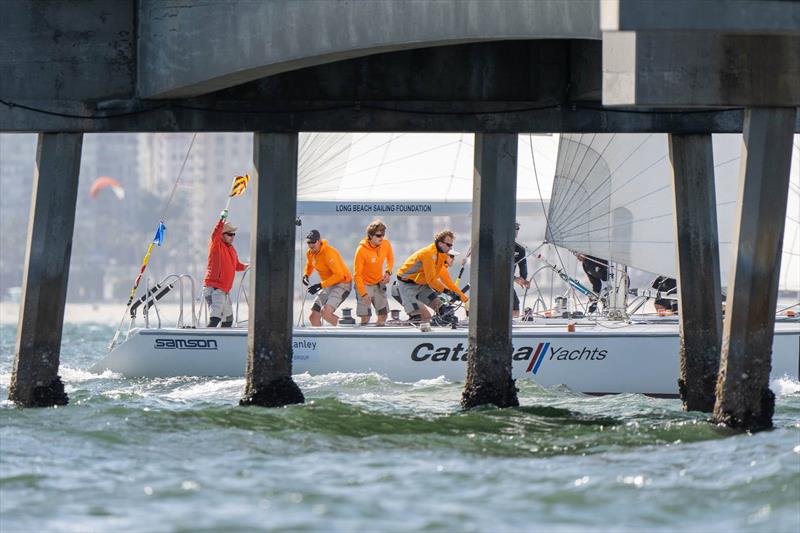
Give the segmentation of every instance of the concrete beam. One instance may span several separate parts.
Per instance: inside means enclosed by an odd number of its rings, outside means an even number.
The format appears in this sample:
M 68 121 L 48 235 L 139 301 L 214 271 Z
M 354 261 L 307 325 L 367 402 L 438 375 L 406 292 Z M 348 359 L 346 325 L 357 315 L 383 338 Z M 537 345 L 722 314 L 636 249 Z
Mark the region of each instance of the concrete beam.
M 20 405 L 31 407 L 44 407 L 67 404 L 68 399 L 58 373 L 64 313 L 73 234 L 82 143 L 82 134 L 41 134 L 38 141 L 37 156 L 27 240 L 20 311 L 17 332 L 16 351 L 8 399 Z
M 482 102 L 478 104 L 467 102 L 328 101 L 260 102 L 180 101 L 161 104 L 143 104 L 139 102 L 111 111 L 98 112 L 93 106 L 77 102 L 43 102 L 19 101 L 17 106 L 0 105 L 0 132 L 64 131 L 101 133 L 116 132 L 273 131 L 341 131 L 368 132 L 373 131 L 420 132 L 551 133 L 741 133 L 743 111 L 738 109 L 686 113 L 676 110 L 648 112 L 644 110 L 629 111 L 602 107 L 597 104 L 575 104 L 544 106 L 537 102 Z M 31 106 L 47 112 L 33 111 L 19 106 Z M 795 131 L 800 132 L 800 117 L 795 124 Z M 62 115 L 51 115 L 52 110 Z
M 678 267 L 678 284 L 680 300 L 680 367 L 679 390 L 685 411 L 713 412 L 715 400 L 715 388 L 718 375 L 722 329 L 720 268 L 713 155 L 711 134 L 679 135 L 669 135 L 669 152 L 673 175 L 674 204 Z
M 292 316 L 295 240 L 295 216 L 297 189 L 298 133 L 270 134 L 256 132 L 254 136 L 254 161 L 258 174 L 251 185 L 253 221 L 250 282 L 248 348 L 245 393 L 239 404 L 272 407 L 304 402 L 304 396 L 292 378 Z
M 70 0 L 17 0 L 13 2 L 3 2 L 0 20 L 0 97 L 7 99 L 77 100 L 92 101 L 115 98 L 128 98 L 134 95 L 136 50 L 135 15 L 134 0 L 84 0 L 77 2 Z
M 512 374 L 512 327 L 511 310 L 512 272 L 516 202 L 517 152 L 518 134 L 476 134 L 474 148 L 473 212 L 472 231 L 472 264 L 470 281 L 473 292 L 470 309 L 468 363 L 467 377 L 461 403 L 466 408 L 490 404 L 500 407 L 518 406 L 517 391 Z
M 676 31 L 687 30 L 713 32 L 770 34 L 774 33 L 785 34 L 800 33 L 800 3 L 784 0 L 600 0 L 600 27 L 602 31 Z
M 723 334 L 720 369 L 713 420 L 730 426 L 754 431 L 771 427 L 774 408 L 774 395 L 769 387 L 769 380 L 782 247 L 789 187 L 792 146 L 792 125 L 797 111 L 793 108 L 747 109 L 740 172 L 738 215 L 734 231 L 734 267 L 731 272 Z
M 743 106 L 764 107 L 800 107 L 800 35 L 730 35 L 700 32 L 670 32 L 606 32 L 603 36 L 603 104 L 609 106 L 625 105 L 655 107 L 729 107 Z
M 143 98 L 172 98 L 202 95 L 271 75 L 325 63 L 391 51 L 472 42 L 524 39 L 599 39 L 599 6 L 596 0 L 441 0 L 434 2 L 371 0 L 351 2 L 276 0 L 265 2 L 232 3 L 225 0 L 213 0 L 202 2 L 163 2 L 159 0 L 141 0 L 139 7 L 139 30 L 138 95 Z

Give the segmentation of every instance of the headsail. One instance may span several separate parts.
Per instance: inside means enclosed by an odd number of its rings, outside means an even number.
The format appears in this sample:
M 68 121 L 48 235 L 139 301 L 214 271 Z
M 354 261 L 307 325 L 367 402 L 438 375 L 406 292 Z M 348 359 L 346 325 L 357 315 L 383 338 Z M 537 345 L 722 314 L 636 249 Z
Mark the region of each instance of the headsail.
M 667 134 L 570 134 L 561 136 L 549 213 L 548 240 L 568 249 L 612 260 L 645 271 L 675 277 L 677 272 L 673 223 L 673 196 Z M 732 238 L 738 191 L 741 135 L 713 135 L 713 142 L 720 255 L 721 281 L 723 286 L 728 285 L 728 273 L 731 267 Z M 780 290 L 800 291 L 800 136 L 795 135 L 794 142 L 791 177 L 782 261 Z

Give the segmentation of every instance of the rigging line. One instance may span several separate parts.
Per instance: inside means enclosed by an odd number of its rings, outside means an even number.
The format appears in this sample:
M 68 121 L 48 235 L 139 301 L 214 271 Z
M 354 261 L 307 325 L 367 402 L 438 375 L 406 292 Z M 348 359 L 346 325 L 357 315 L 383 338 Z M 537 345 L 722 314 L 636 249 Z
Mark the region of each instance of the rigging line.
M 727 160 L 714 165 L 715 170 L 716 169 L 733 162 L 737 161 L 741 159 L 741 155 Z
M 463 145 L 464 145 L 463 140 L 464 134 L 462 133 L 459 138 L 457 148 L 456 155 L 453 162 L 453 168 L 452 166 L 450 177 L 451 181 L 445 193 L 445 201 L 449 198 L 450 191 L 452 187 L 452 183 L 455 178 L 455 173 L 457 168 L 461 150 Z
M 599 154 L 595 162 L 592 166 L 587 172 L 583 180 L 579 186 L 577 187 L 582 188 L 585 183 L 588 179 L 595 167 L 603 158 L 605 152 L 611 144 L 616 137 L 616 134 L 612 134 L 610 140 Z M 557 206 L 560 210 L 561 205 Z
M 578 209 L 582 207 L 584 203 L 588 200 L 603 186 L 612 179 L 615 175 L 639 149 L 653 137 L 653 134 L 648 134 L 646 138 L 628 154 L 612 172 L 610 172 L 606 179 L 599 183 L 596 188 L 579 202 L 572 206 L 574 208 L 569 213 L 559 218 L 559 222 L 563 219 L 569 220 L 571 218 L 576 216 Z M 591 210 L 594 206 L 591 206 L 587 211 Z M 664 159 L 665 156 L 661 158 Z
M 610 192 L 598 201 L 590 205 L 585 211 L 590 212 L 603 203 L 611 198 L 611 196 L 627 186 L 643 174 L 667 158 L 666 154 L 639 172 L 613 190 L 609 186 Z M 591 194 L 585 197 L 581 204 L 591 197 L 604 185 L 611 180 L 612 173 L 593 190 Z M 568 231 L 574 227 L 574 223 L 572 226 L 567 225 L 567 226 L 561 230 Z M 573 210 L 571 214 L 577 212 L 577 205 Z
M 370 185 L 370 190 L 374 187 L 381 169 L 383 166 L 393 138 L 395 134 L 391 132 L 389 142 L 385 147 L 381 155 L 379 166 L 374 172 L 372 181 Z
M 304 144 L 301 160 L 303 165 L 307 171 L 309 167 L 313 170 L 323 160 L 322 156 L 339 147 L 339 153 L 344 152 L 347 148 L 347 144 L 341 142 L 346 138 L 346 134 L 323 135 L 314 133 Z
M 563 135 L 560 137 L 557 155 L 556 169 L 555 169 L 553 186 L 551 190 L 551 196 L 550 211 L 556 213 L 553 209 L 554 201 L 558 204 L 558 200 L 562 195 L 562 190 L 565 186 L 563 180 L 558 176 L 566 176 L 565 168 L 572 160 L 573 154 L 569 154 L 577 149 L 577 141 L 573 140 L 570 136 Z
M 189 157 L 192 148 L 197 136 L 197 131 L 193 135 L 185 156 L 181 165 L 177 178 L 174 183 L 171 191 L 165 206 L 159 219 L 161 221 L 163 221 L 166 215 L 166 213 L 173 198 L 179 182 Z
M 531 154 L 533 170 L 539 198 L 543 213 L 545 217 L 546 225 L 549 229 L 549 216 L 548 211 L 545 207 L 541 192 L 541 189 L 538 176 L 538 171 L 536 166 L 532 140 L 532 135 L 529 135 L 529 144 L 531 147 Z M 564 263 L 561 257 L 560 252 L 557 246 L 553 246 L 561 268 L 564 269 Z M 547 239 L 547 233 L 546 231 L 545 239 Z
M 600 205 L 610 198 L 613 195 L 626 187 L 645 172 L 657 164 L 667 156 L 665 156 L 660 159 L 641 171 L 639 174 L 635 175 L 615 189 L 611 190 L 606 196 L 590 206 L 586 211 L 590 212 L 596 207 Z M 625 207 L 640 199 L 665 189 L 672 185 L 668 184 L 656 189 L 652 190 L 639 197 L 625 203 L 617 207 Z M 588 223 L 603 217 L 604 216 L 610 216 L 610 212 L 603 212 L 585 223 Z M 579 226 L 573 224 L 560 229 L 564 232 L 568 232 Z

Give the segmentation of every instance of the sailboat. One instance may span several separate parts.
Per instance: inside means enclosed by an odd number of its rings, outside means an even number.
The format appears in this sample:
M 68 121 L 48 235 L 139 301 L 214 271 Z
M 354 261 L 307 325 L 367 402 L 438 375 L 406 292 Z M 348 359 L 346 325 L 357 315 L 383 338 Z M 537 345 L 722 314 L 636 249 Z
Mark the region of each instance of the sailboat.
M 633 281 L 675 275 L 671 178 L 666 135 L 606 135 L 521 136 L 519 160 L 518 216 L 546 221 L 546 242 L 530 252 L 528 260 L 536 264 L 530 279 L 536 287 L 549 286 L 550 298 L 541 290 L 529 299 L 530 310 L 513 324 L 513 374 L 516 379 L 531 379 L 545 386 L 565 386 L 588 394 L 639 393 L 660 396 L 677 396 L 679 338 L 677 317 L 642 313 L 648 294 L 628 304 L 628 291 L 613 287 L 601 298 L 606 307 L 621 312 L 612 320 L 607 312 L 587 315 L 588 301 L 574 287 L 583 287 L 573 252 L 609 259 L 613 269 L 625 270 Z M 356 134 L 306 134 L 300 141 L 298 212 L 299 218 L 348 221 L 354 217 L 414 217 L 418 220 L 441 220 L 471 212 L 472 139 L 469 135 Z M 293 368 L 296 373 L 374 372 L 405 383 L 442 377 L 456 382 L 466 379 L 467 321 L 425 332 L 396 319 L 383 328 L 349 325 L 315 328 L 304 325 L 301 318 L 293 332 Z M 121 342 L 91 369 L 116 372 L 126 376 L 242 376 L 246 366 L 246 323 L 224 329 L 202 328 L 199 312 L 181 313 L 174 327 L 163 326 L 159 313 L 156 287 L 139 300 L 138 310 L 145 323 L 138 326 L 133 312 Z M 741 136 L 714 136 L 722 281 L 726 285 L 736 193 Z M 795 141 L 780 290 L 796 310 L 800 295 L 800 142 Z M 777 317 L 773 345 L 772 378 L 797 378 L 800 365 L 800 318 L 782 314 Z M 175 286 L 182 302 L 197 295 L 187 276 L 172 276 L 157 287 Z M 246 300 L 245 283 L 240 280 L 238 301 Z M 192 297 L 184 298 L 184 284 Z

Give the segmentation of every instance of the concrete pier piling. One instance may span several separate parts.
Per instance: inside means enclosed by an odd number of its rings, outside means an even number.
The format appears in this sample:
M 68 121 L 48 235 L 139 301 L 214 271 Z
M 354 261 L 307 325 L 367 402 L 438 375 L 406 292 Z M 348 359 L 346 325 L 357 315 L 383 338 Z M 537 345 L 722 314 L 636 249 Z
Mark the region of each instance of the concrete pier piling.
M 722 343 L 720 370 L 716 391 L 714 420 L 732 427 L 754 431 L 771 428 L 774 409 L 774 395 L 769 386 L 775 314 L 790 174 L 792 137 L 796 112 L 795 108 L 748 108 L 745 116 L 739 190 L 739 210 L 734 231 L 734 265 L 729 283 Z
M 9 399 L 20 406 L 33 407 L 45 407 L 68 404 L 68 398 L 58 373 L 62 333 L 75 215 L 83 134 L 77 133 L 49 133 L 39 135 L 23 277 L 22 294 L 17 332 L 16 353 L 10 386 Z
M 466 408 L 490 404 L 500 407 L 518 406 L 517 390 L 512 374 L 511 306 L 512 272 L 516 202 L 517 154 L 518 134 L 475 134 L 472 231 L 472 265 L 470 281 L 473 293 L 470 310 L 468 366 L 467 377 L 461 403 Z
M 718 373 L 722 330 L 721 291 L 713 152 L 711 134 L 671 134 L 669 138 L 669 150 L 673 176 L 675 224 L 678 264 L 678 283 L 680 299 L 680 367 L 679 390 L 685 411 L 713 412 L 716 382 Z
M 252 235 L 248 348 L 245 393 L 239 404 L 275 407 L 304 402 L 304 396 L 292 378 L 292 318 L 298 154 L 298 133 L 255 133 L 253 155 L 258 174 L 252 186 L 253 210 L 253 228 Z

